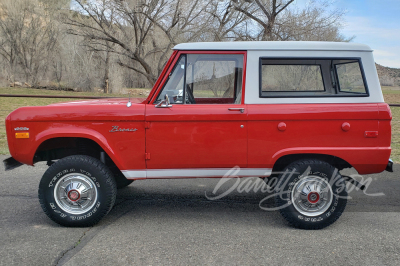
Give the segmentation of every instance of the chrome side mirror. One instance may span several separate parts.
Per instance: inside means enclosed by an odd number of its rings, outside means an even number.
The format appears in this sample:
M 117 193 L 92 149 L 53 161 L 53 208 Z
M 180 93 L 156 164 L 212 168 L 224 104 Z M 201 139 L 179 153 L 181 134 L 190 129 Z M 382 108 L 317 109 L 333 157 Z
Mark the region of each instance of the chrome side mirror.
M 159 102 L 155 107 L 158 108 L 169 108 L 173 106 L 170 103 L 169 98 L 167 93 L 165 96 L 165 99 Z

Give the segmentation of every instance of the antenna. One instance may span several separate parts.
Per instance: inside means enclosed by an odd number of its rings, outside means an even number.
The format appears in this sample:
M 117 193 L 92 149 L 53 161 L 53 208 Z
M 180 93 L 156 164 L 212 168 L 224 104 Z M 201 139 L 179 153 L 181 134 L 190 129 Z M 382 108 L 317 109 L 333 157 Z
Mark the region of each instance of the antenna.
M 132 104 L 130 100 L 130 96 L 131 92 L 129 90 L 129 97 L 127 105 L 128 108 L 132 106 Z

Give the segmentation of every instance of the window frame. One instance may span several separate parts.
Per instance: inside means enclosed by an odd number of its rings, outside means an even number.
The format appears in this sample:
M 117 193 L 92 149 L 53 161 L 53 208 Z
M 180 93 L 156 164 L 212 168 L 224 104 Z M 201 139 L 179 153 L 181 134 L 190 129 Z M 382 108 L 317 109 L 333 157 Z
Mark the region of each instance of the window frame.
M 167 73 L 166 74 L 166 78 L 157 94 L 155 94 L 156 96 L 152 104 L 156 104 L 157 100 L 160 96 L 165 87 L 170 79 L 170 78 L 172 74 L 178 66 L 178 62 L 180 61 L 181 57 L 184 57 L 184 63 L 185 67 L 183 75 L 183 99 L 185 99 L 185 89 L 186 71 L 187 58 L 186 54 L 180 54 L 182 55 L 178 55 L 176 61 L 171 66 L 171 70 Z
M 247 51 L 235 50 L 226 50 L 222 51 L 216 50 L 179 50 L 171 56 L 174 56 L 172 62 L 168 62 L 160 76 L 159 79 L 161 79 L 160 82 L 156 82 L 155 86 L 152 88 L 154 92 L 147 104 L 153 105 L 159 96 L 169 78 L 170 73 L 172 72 L 179 59 L 181 55 L 196 54 L 200 54 L 215 55 L 219 54 L 224 55 L 222 54 L 233 55 L 243 55 L 242 85 L 241 96 L 241 103 L 236 105 L 243 105 L 245 101 L 245 90 L 246 78 L 247 56 Z M 215 104 L 201 104 L 202 106 L 207 105 L 217 105 Z M 194 106 L 192 105 L 186 105 L 189 106 Z
M 368 93 L 367 85 L 366 84 L 366 80 L 363 74 L 363 70 L 360 61 L 355 60 L 352 62 L 333 64 L 335 68 L 335 75 L 337 86 L 337 93 L 340 94 L 348 94 L 348 93 L 352 94 L 363 95 L 367 93 Z M 340 82 L 338 73 L 337 68 L 338 65 L 350 64 L 352 63 L 358 63 L 360 68 L 362 78 L 364 87 L 366 91 L 366 93 L 350 92 L 346 91 L 342 91 L 340 88 Z M 338 60 L 342 60 L 344 59 L 340 59 Z M 346 58 L 345 60 L 347 60 Z
M 223 61 L 228 62 L 235 62 L 235 81 L 237 82 L 234 82 L 234 94 L 233 98 L 236 99 L 237 95 L 237 89 L 238 85 L 237 81 L 239 77 L 238 68 L 239 61 L 235 59 L 225 59 L 221 60 L 217 60 L 221 62 Z M 213 58 L 206 58 L 208 59 L 197 60 L 195 63 L 202 61 L 211 62 L 212 62 L 211 59 Z M 194 93 L 194 83 L 192 83 L 193 85 L 192 89 Z M 186 62 L 185 62 L 187 65 L 187 53 L 186 56 Z M 194 72 L 192 68 L 192 76 Z M 185 86 L 186 84 L 186 76 L 185 78 Z M 192 66 L 193 68 L 195 64 L 193 64 Z M 215 54 L 209 54 L 212 55 L 217 55 Z M 216 59 L 213 61 L 217 61 Z M 244 65 L 244 62 L 243 63 Z M 193 77 L 192 78 L 193 80 Z M 242 85 L 243 87 L 243 84 Z
M 262 66 L 285 66 L 283 65 L 290 66 L 308 66 L 306 65 L 313 66 L 318 66 L 321 77 L 322 83 L 324 89 L 322 91 L 320 90 L 310 91 L 312 90 L 304 91 L 262 91 L 260 92 L 269 93 L 278 93 L 276 92 L 283 93 L 297 93 L 295 92 L 302 93 L 316 93 L 318 92 L 323 93 L 327 92 L 326 88 L 325 81 L 322 69 L 322 65 L 320 64 L 277 64 L 273 63 L 275 64 L 262 64 L 261 67 L 260 78 L 261 76 L 260 82 L 262 82 L 262 77 L 261 75 L 262 71 Z M 261 91 L 262 89 L 262 83 L 261 84 Z
M 369 97 L 370 95 L 367 81 L 365 75 L 364 68 L 360 57 L 259 57 L 259 98 L 307 98 L 352 97 Z M 325 61 L 346 60 L 357 62 L 359 63 L 361 74 L 366 92 L 364 93 L 344 92 L 339 90 L 339 82 L 337 73 L 335 65 L 339 65 L 330 63 L 334 66 L 335 81 L 336 87 L 332 87 L 332 75 L 325 76 L 322 66 L 320 66 L 321 70 L 322 79 L 324 87 L 324 91 L 290 91 L 268 92 L 262 91 L 262 72 L 263 60 L 299 60 L 308 61 L 306 60 Z M 281 65 L 297 65 L 295 64 L 286 64 L 282 63 Z M 271 65 L 277 65 L 275 64 L 268 64 Z M 298 64 L 301 65 L 307 65 L 305 64 Z M 312 65 L 318 65 L 317 63 Z

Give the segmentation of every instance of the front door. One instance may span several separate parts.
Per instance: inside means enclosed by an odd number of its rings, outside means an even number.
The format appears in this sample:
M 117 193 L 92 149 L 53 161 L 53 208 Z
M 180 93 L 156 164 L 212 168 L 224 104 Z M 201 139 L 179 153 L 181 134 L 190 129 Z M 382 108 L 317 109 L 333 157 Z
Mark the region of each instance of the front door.
M 146 106 L 146 119 L 147 123 L 146 136 L 147 169 L 190 169 L 197 169 L 202 170 L 215 168 L 228 169 L 236 166 L 247 167 L 247 110 L 242 100 L 244 52 L 228 54 L 224 53 L 218 54 L 190 53 L 180 54 L 175 65 L 170 71 L 169 78 L 153 101 Z M 160 104 L 165 98 L 167 94 L 170 102 L 169 108 L 165 103 Z M 193 172 L 187 174 L 181 172 L 176 175 L 192 176 Z

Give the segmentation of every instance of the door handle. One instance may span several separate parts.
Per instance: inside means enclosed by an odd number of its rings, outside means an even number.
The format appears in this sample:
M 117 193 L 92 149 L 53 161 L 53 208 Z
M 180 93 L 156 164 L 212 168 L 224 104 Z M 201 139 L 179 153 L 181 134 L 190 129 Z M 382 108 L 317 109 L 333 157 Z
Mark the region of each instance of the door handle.
M 229 111 L 241 111 L 239 112 L 244 113 L 244 110 L 246 109 L 242 108 L 228 108 Z

